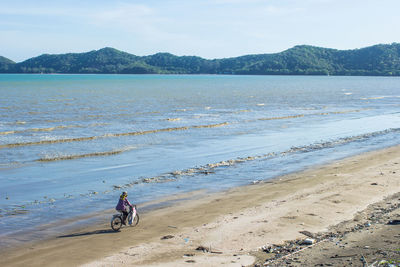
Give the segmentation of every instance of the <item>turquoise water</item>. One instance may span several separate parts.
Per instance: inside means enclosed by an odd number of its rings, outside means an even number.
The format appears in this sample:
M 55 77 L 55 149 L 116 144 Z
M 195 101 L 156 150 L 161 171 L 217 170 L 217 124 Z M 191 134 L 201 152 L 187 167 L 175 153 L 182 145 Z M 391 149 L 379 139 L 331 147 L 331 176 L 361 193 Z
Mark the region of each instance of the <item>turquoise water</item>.
M 98 211 L 113 208 L 120 192 L 125 189 L 133 202 L 141 203 L 172 194 L 200 189 L 219 190 L 251 183 L 256 180 L 266 180 L 276 176 L 347 156 L 400 143 L 400 78 L 378 77 L 257 76 L 169 75 L 0 75 L 0 236 L 4 240 L 16 236 L 21 229 L 35 232 L 39 225 Z

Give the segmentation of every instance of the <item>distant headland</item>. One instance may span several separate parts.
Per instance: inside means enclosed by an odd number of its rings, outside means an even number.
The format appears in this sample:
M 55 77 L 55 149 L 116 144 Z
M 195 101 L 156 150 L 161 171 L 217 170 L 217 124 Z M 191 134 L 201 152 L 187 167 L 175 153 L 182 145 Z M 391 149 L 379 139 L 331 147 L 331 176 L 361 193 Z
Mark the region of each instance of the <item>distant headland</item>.
M 304 45 L 299 45 L 279 53 L 247 55 L 238 57 L 209 60 L 195 56 L 178 56 L 168 53 L 159 53 L 147 56 L 138 56 L 109 47 L 84 53 L 51 54 L 45 54 L 17 63 L 0 55 L 0 73 L 57 73 L 80 74 L 227 74 L 250 75 L 347 75 L 370 76 L 400 76 L 400 42 L 391 44 L 380 44 L 359 49 L 347 50 L 341 50 Z

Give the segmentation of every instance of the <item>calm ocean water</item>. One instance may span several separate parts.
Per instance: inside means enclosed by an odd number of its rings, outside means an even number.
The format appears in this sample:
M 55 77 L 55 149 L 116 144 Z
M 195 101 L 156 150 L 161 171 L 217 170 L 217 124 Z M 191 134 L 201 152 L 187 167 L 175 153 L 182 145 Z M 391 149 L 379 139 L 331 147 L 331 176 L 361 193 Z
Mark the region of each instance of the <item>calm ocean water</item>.
M 132 201 L 139 204 L 173 194 L 201 189 L 220 190 L 274 177 L 347 156 L 400 143 L 400 78 L 372 77 L 241 76 L 176 75 L 0 75 L 0 238 L 0 246 L 9 244 L 11 239 L 24 241 L 22 236 L 17 237 L 21 230 L 33 233 L 45 224 L 115 207 L 120 191 L 127 190 Z

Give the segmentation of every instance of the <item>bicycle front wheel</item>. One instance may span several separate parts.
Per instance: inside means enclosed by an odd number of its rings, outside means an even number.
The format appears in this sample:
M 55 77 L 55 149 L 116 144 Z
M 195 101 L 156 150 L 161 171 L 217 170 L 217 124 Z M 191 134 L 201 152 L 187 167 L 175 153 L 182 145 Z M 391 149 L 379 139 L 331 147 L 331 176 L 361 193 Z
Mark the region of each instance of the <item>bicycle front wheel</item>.
M 136 212 L 136 214 L 132 221 L 132 224 L 129 225 L 132 227 L 136 226 L 139 222 L 139 216 Z M 129 218 L 129 222 L 131 218 L 129 216 L 128 220 Z M 128 215 L 131 216 L 132 216 L 132 214 Z

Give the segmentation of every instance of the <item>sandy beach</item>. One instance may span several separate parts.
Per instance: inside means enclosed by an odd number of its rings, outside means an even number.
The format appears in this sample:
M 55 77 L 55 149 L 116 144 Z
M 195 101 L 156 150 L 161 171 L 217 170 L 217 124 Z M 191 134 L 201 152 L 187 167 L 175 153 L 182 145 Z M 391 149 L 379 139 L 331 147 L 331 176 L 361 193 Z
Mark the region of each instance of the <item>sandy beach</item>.
M 177 201 L 173 205 L 141 213 L 140 225 L 130 228 L 126 227 L 119 232 L 114 232 L 110 229 L 109 220 L 113 212 L 105 214 L 103 223 L 60 235 L 43 241 L 27 244 L 20 247 L 5 250 L 0 253 L 0 266 L 7 266 L 222 266 L 253 266 L 258 263 L 261 267 L 269 258 L 277 254 L 265 252 L 266 248 L 291 240 L 295 242 L 309 238 L 300 231 L 321 236 L 325 233 L 339 233 L 343 229 L 349 229 L 356 224 L 371 222 L 375 234 L 370 236 L 377 240 L 388 231 L 395 231 L 391 236 L 397 236 L 392 246 L 399 248 L 399 226 L 388 227 L 383 222 L 399 215 L 398 210 L 400 186 L 400 145 L 355 156 L 264 182 L 232 189 L 226 192 L 207 194 L 203 192 L 171 197 L 171 201 Z M 317 263 L 315 259 L 324 260 L 324 254 L 317 253 L 319 244 L 295 259 L 300 267 L 302 262 Z M 372 209 L 371 205 L 379 203 L 389 207 L 380 222 L 368 220 L 377 209 Z M 350 236 L 341 236 L 342 240 L 347 238 L 366 244 L 371 230 L 366 229 L 357 240 L 354 231 L 349 232 Z M 358 256 L 353 256 L 354 262 L 345 260 L 341 265 L 352 264 L 362 266 Z M 326 245 L 325 250 L 320 247 L 321 251 L 335 251 L 328 243 L 333 241 L 332 237 L 329 242 L 320 242 Z M 282 261 L 277 265 L 295 264 Z

